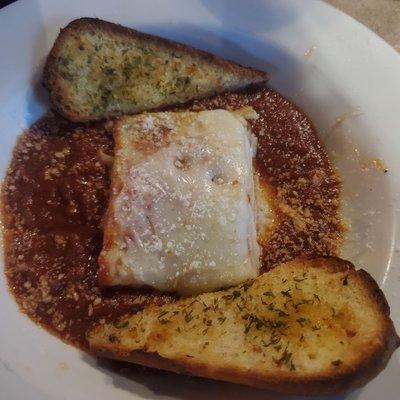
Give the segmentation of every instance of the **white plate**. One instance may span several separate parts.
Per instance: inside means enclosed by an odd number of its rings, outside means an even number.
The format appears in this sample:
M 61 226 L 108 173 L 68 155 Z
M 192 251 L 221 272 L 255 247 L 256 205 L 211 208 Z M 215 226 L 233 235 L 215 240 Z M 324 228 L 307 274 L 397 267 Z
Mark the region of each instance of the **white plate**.
M 0 174 L 4 175 L 17 135 L 39 117 L 47 107 L 46 96 L 39 84 L 42 65 L 60 27 L 76 17 L 94 16 L 185 42 L 239 62 L 273 72 L 271 84 L 302 107 L 315 123 L 344 180 L 346 203 L 345 212 L 353 226 L 343 255 L 369 271 L 380 283 L 392 308 L 392 317 L 400 332 L 400 240 L 398 235 L 400 195 L 400 56 L 377 36 L 350 18 L 322 2 L 310 0 L 251 1 L 229 0 L 185 0 L 155 1 L 65 0 L 56 2 L 48 0 L 21 0 L 0 11 Z M 192 399 L 196 400 L 214 398 L 224 399 L 265 398 L 265 393 L 233 385 L 166 374 L 144 374 L 134 370 L 129 377 L 113 372 L 104 365 L 53 337 L 38 327 L 18 311 L 15 303 L 7 291 L 3 274 L 0 276 L 0 398 L 9 400 L 25 398 L 32 400 L 55 399 Z M 384 372 L 364 388 L 349 395 L 348 399 L 374 400 L 380 397 L 390 400 L 398 399 L 398 380 L 400 376 L 400 354 L 398 350 Z M 372 167 L 371 159 L 383 159 L 390 171 L 386 174 Z M 335 124 L 336 118 L 344 116 L 344 122 Z

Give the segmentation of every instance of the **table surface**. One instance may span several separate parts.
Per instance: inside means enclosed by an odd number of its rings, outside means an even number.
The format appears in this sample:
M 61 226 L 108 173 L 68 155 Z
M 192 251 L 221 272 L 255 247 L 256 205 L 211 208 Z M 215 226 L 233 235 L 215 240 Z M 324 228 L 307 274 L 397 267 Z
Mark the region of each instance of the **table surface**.
M 384 39 L 398 51 L 400 52 L 400 0 L 324 0 L 327 2 L 350 15 L 374 31 Z

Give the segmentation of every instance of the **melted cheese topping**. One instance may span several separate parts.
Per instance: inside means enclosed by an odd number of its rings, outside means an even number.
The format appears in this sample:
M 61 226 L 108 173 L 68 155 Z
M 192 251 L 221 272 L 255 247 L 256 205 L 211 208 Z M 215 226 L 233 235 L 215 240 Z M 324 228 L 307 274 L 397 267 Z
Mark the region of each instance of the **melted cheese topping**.
M 240 114 L 221 110 L 198 112 L 144 114 L 122 119 L 115 130 L 116 152 L 112 176 L 112 195 L 106 222 L 104 245 L 99 261 L 101 267 L 100 276 L 104 284 L 112 285 L 149 286 L 164 291 L 178 292 L 185 295 L 214 290 L 233 285 L 257 276 L 259 267 L 259 248 L 257 241 L 254 206 L 254 188 L 252 159 L 254 155 L 255 142 L 246 121 Z

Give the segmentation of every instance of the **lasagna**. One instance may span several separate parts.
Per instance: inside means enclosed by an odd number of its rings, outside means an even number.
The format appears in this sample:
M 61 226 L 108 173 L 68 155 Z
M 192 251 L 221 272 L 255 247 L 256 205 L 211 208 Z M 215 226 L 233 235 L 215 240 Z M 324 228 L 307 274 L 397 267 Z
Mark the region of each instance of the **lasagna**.
M 237 284 L 258 275 L 260 254 L 256 231 L 253 168 L 253 159 L 255 151 L 255 139 L 244 116 L 247 112 L 219 110 L 192 112 L 168 112 L 150 113 L 120 118 L 114 127 L 115 153 L 111 178 L 111 191 L 108 209 L 105 220 L 103 248 L 99 257 L 99 281 L 104 286 L 125 285 L 137 288 L 144 287 L 186 295 L 215 290 Z

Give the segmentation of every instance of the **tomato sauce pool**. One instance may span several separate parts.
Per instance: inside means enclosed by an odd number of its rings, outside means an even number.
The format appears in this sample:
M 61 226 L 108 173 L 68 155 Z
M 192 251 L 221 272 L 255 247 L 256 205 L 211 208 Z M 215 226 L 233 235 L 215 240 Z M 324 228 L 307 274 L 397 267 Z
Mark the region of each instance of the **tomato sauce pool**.
M 86 125 L 72 123 L 50 112 L 19 137 L 2 189 L 2 208 L 5 243 L 5 271 L 11 292 L 22 310 L 33 320 L 62 339 L 83 349 L 87 348 L 86 332 L 94 324 L 105 323 L 129 312 L 135 312 L 148 305 L 173 301 L 174 297 L 148 290 L 135 290 L 127 288 L 101 288 L 97 281 L 97 258 L 102 246 L 102 219 L 107 207 L 109 183 L 109 168 L 104 161 L 106 155 L 113 155 L 113 140 L 110 131 L 112 121 Z M 252 123 L 252 131 L 259 138 L 255 166 L 261 181 L 268 193 L 274 219 L 263 243 L 263 271 L 268 270 L 278 263 L 298 256 L 337 255 L 341 244 L 344 229 L 340 216 L 340 182 L 311 123 L 301 110 L 275 91 L 265 88 L 218 96 L 212 99 L 196 101 L 188 107 L 194 110 L 221 108 L 236 109 L 246 105 L 252 106 L 260 117 Z

